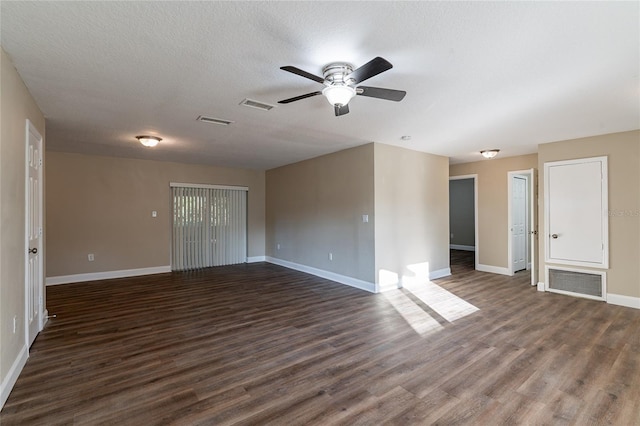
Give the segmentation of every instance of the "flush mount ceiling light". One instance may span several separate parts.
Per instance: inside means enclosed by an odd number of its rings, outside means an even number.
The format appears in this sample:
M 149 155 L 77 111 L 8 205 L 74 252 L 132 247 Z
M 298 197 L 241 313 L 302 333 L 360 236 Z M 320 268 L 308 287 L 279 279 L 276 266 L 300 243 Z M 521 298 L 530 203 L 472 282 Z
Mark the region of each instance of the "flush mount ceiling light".
M 136 137 L 140 142 L 142 144 L 147 147 L 153 147 L 157 145 L 162 139 L 160 137 L 154 136 L 140 135 L 142 136 L 136 136 Z
M 486 150 L 480 151 L 480 152 L 484 158 L 490 159 L 494 158 L 499 152 L 501 150 L 497 149 L 493 149 L 491 150 Z

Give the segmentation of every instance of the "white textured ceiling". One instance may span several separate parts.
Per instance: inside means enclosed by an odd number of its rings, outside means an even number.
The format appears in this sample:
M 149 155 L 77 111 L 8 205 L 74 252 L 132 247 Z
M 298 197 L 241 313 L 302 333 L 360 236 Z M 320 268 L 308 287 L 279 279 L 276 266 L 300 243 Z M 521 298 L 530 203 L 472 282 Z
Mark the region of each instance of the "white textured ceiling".
M 373 141 L 448 156 L 455 162 L 477 161 L 480 149 L 501 148 L 501 157 L 531 153 L 542 143 L 640 128 L 640 21 L 639 2 L 133 2 L 1 2 L 1 42 L 47 119 L 47 146 L 53 150 L 267 169 Z M 390 61 L 395 68 L 366 81 L 365 85 L 407 90 L 407 97 L 399 103 L 358 96 L 351 101 L 349 115 L 335 118 L 332 107 L 321 96 L 274 108 L 267 112 L 238 105 L 245 98 L 277 105 L 278 100 L 322 89 L 320 84 L 280 70 L 279 66 L 292 65 L 319 75 L 324 64 L 341 60 L 360 66 L 378 55 Z M 140 134 L 156 134 L 165 139 L 154 149 L 144 148 L 133 137 Z M 195 121 L 200 114 L 235 121 L 227 127 Z M 401 141 L 403 135 L 411 135 L 411 141 Z

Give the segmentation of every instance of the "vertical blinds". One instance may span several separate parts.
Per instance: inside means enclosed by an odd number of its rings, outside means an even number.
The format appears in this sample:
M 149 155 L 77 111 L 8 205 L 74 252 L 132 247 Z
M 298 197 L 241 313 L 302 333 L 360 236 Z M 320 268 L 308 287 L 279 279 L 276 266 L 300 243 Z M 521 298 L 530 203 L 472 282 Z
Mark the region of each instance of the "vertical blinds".
M 177 271 L 241 263 L 246 262 L 247 244 L 246 217 L 247 189 L 234 189 L 198 186 L 199 187 L 172 186 L 173 223 L 172 270 Z

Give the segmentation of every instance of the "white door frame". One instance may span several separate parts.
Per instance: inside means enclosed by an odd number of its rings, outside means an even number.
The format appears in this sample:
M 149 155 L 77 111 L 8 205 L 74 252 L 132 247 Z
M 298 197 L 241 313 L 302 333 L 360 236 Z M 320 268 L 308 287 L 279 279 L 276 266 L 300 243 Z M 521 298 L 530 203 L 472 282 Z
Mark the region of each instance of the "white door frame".
M 538 183 L 538 174 L 537 169 L 533 168 L 531 171 L 531 193 L 529 198 L 531 207 L 530 212 L 530 230 L 529 230 L 531 241 L 530 239 L 531 273 L 531 286 L 538 286 L 540 258 L 539 253 L 539 237 L 538 226 L 539 222 Z
M 450 176 L 449 181 L 454 180 L 473 179 L 474 185 L 474 228 L 475 250 L 475 260 L 474 269 L 478 270 L 479 259 L 480 255 L 480 251 L 478 223 L 478 174 L 468 174 L 470 175 Z
M 43 243 L 43 209 L 44 205 L 43 188 L 43 165 L 44 161 L 43 148 L 43 139 L 36 127 L 27 118 L 26 122 L 25 143 L 25 244 L 24 252 L 25 254 L 25 262 L 24 266 L 25 270 L 24 282 L 25 298 L 24 336 L 26 346 L 30 347 L 29 306 L 30 295 L 29 269 L 29 252 L 30 248 L 29 227 L 29 202 L 28 198 L 29 192 L 29 159 L 30 157 L 29 144 L 30 133 L 35 137 L 37 141 L 40 160 L 40 164 L 38 168 L 38 199 L 40 207 L 38 214 L 38 219 L 40 231 L 40 238 L 38 238 L 38 269 L 39 273 L 38 282 L 38 293 L 35 297 L 38 307 L 38 318 L 37 329 L 39 333 L 43 329 L 46 318 L 44 296 L 44 264 L 43 260 L 44 256 Z
M 508 276 L 514 276 L 513 263 L 513 253 L 512 230 L 513 226 L 512 211 L 513 194 L 512 185 L 512 180 L 514 176 L 519 176 L 527 179 L 527 216 L 528 216 L 526 233 L 530 237 L 532 236 L 530 232 L 532 230 L 532 226 L 531 222 L 534 216 L 533 209 L 537 207 L 531 204 L 531 192 L 535 189 L 533 184 L 534 168 L 526 170 L 509 171 L 507 175 L 508 183 L 508 222 L 507 226 L 508 242 Z M 532 269 L 537 267 L 535 258 L 531 255 L 531 267 L 526 269 Z M 528 259 L 531 251 L 530 244 L 525 245 Z

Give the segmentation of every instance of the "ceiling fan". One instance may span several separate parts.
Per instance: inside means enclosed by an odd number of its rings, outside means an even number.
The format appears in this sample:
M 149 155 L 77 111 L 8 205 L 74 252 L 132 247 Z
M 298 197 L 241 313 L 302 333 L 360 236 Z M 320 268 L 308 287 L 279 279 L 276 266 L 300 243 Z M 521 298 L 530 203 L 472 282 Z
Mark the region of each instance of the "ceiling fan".
M 284 66 L 279 69 L 293 73 L 325 85 L 326 87 L 321 91 L 317 91 L 279 101 L 281 105 L 323 94 L 334 108 L 336 117 L 349 113 L 348 103 L 356 95 L 365 96 L 400 102 L 406 95 L 405 91 L 357 85 L 366 80 L 392 68 L 394 66 L 383 58 L 377 57 L 367 63 L 354 70 L 352 65 L 347 63 L 330 63 L 323 68 L 323 78 L 292 66 Z

